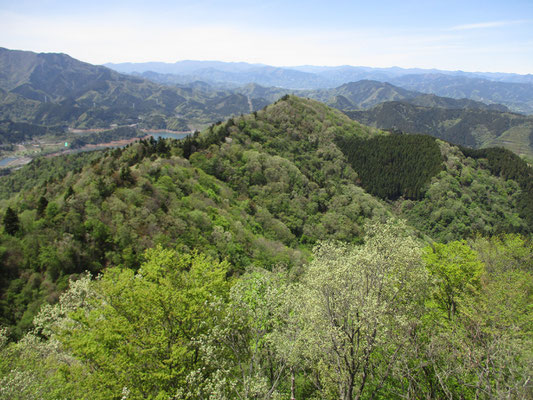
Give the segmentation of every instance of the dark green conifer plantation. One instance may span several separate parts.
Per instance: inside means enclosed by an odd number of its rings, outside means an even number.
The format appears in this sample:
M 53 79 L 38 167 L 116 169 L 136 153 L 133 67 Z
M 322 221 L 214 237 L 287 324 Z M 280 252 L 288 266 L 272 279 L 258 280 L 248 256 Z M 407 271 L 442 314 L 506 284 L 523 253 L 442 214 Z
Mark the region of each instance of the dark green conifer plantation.
M 394 200 L 399 197 L 416 200 L 421 199 L 428 186 L 430 179 L 442 169 L 442 158 L 439 147 L 434 138 L 426 135 L 413 135 L 394 134 L 385 136 L 378 136 L 364 140 L 358 137 L 338 138 L 339 146 L 358 175 L 364 188 L 370 193 L 381 198 Z

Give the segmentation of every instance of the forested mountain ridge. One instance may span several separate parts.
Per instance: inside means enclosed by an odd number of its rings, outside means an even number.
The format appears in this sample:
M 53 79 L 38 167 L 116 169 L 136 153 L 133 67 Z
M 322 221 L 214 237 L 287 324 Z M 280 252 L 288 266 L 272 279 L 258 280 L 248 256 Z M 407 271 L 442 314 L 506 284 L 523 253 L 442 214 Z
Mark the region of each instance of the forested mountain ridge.
M 309 66 L 291 67 L 275 67 L 243 63 L 183 61 L 174 63 L 142 63 L 106 64 L 107 66 L 123 73 L 137 72 L 141 74 L 149 71 L 166 75 L 165 82 L 186 83 L 196 80 L 202 80 L 213 84 L 230 83 L 234 85 L 243 85 L 253 83 L 269 86 L 276 86 L 287 89 L 318 89 L 339 87 L 347 83 L 363 80 L 372 80 L 389 83 L 406 89 L 459 99 L 466 98 L 493 104 L 506 104 L 513 112 L 533 113 L 533 74 L 523 75 L 516 74 L 429 70 L 425 69 L 378 68 L 346 66 L 330 67 Z
M 533 118 L 528 116 L 484 108 L 472 107 L 433 107 L 423 106 L 424 103 L 415 99 L 409 100 L 386 102 L 377 105 L 369 110 L 363 111 L 344 111 L 350 117 L 366 125 L 374 126 L 381 129 L 396 129 L 410 133 L 425 133 L 459 145 L 477 148 L 483 147 L 500 146 L 507 148 L 519 155 L 533 158 Z
M 100 85 L 104 85 L 105 80 L 121 79 L 121 75 L 105 67 L 97 66 L 79 61 L 65 54 L 49 53 L 36 53 L 24 51 L 17 51 L 0 48 L 0 67 L 3 72 L 0 81 L 0 86 L 5 90 L 22 95 L 27 98 L 44 102 L 46 95 L 50 101 L 62 100 L 66 97 L 74 97 Z M 135 80 L 122 76 L 122 80 Z
M 375 81 L 363 80 L 345 84 L 337 88 L 306 91 L 296 91 L 250 84 L 232 91 L 247 96 L 250 100 L 254 109 L 258 109 L 288 93 L 293 93 L 299 96 L 312 98 L 344 111 L 353 118 L 364 124 L 384 129 L 398 129 L 405 132 L 429 134 L 456 144 L 470 146 L 475 148 L 495 146 L 501 146 L 509 149 L 517 154 L 533 158 L 533 133 L 531 117 L 510 113 L 508 107 L 498 104 L 489 104 L 464 98 L 457 99 L 412 91 L 386 83 Z
M 456 98 L 468 98 L 474 100 L 490 103 L 497 103 L 506 105 L 513 111 L 529 114 L 533 113 L 533 82 L 529 81 L 523 82 L 508 82 L 492 81 L 484 77 L 453 76 L 441 74 L 423 74 L 419 75 L 406 75 L 389 80 L 393 84 L 398 85 L 407 89 L 428 93 L 432 93 L 441 96 Z
M 304 91 L 295 93 L 304 97 L 310 97 L 342 110 L 358 109 L 367 110 L 381 103 L 391 101 L 401 101 L 421 106 L 451 109 L 478 109 L 500 111 L 509 111 L 505 106 L 498 104 L 488 104 L 478 101 L 470 100 L 466 98 L 457 99 L 448 97 L 442 97 L 404 89 L 386 82 L 382 82 L 371 80 L 363 80 L 355 82 L 350 82 L 333 89 L 324 89 L 313 91 Z
M 423 234 L 449 240 L 476 233 L 529 232 L 528 221 L 533 213 L 519 203 L 522 198 L 529 205 L 527 184 L 532 178 L 525 175 L 523 187 L 505 178 L 506 167 L 494 175 L 480 164 L 468 168 L 468 177 L 447 173 L 443 163 L 450 152 L 445 145 L 425 136 L 392 135 L 358 124 L 340 112 L 315 101 L 289 96 L 260 111 L 212 126 L 197 136 L 178 142 L 142 141 L 125 149 L 110 150 L 105 157 L 92 156 L 90 163 L 75 161 L 86 155 L 72 156 L 68 159 L 38 160 L 0 181 L 6 195 L 11 189 L 14 196 L 2 204 L 15 211 L 20 222 L 13 235 L 6 233 L 3 237 L 5 282 L 12 282 L 3 288 L 3 320 L 24 329 L 43 300 L 42 290 L 24 292 L 21 277 L 34 273 L 58 283 L 46 286 L 44 293 L 51 302 L 69 275 L 88 269 L 96 273 L 109 264 L 134 266 L 139 264 L 143 250 L 160 243 L 188 250 L 196 248 L 214 257 L 228 258 L 236 270 L 242 270 L 251 264 L 267 266 L 277 260 L 293 266 L 300 265 L 316 240 L 333 239 L 354 242 L 359 241 L 364 221 L 371 217 L 393 214 L 388 200 L 397 201 L 396 209 L 411 210 L 412 206 L 402 207 L 403 202 L 425 203 L 419 212 L 404 213 Z M 440 204 L 443 194 L 434 190 L 425 193 L 440 172 L 450 185 L 472 185 L 467 204 L 460 199 L 455 206 L 475 209 L 475 226 L 459 212 L 440 220 L 438 232 L 418 223 L 420 213 L 443 214 L 448 204 Z M 498 203 L 499 214 L 494 215 L 490 205 Z M 25 182 L 28 189 L 21 190 L 17 182 Z M 450 227 L 462 224 L 460 232 Z M 513 159 L 510 165 L 525 163 Z M 49 171 L 65 171 L 50 175 Z
M 65 54 L 37 53 L 0 49 L 1 76 L 0 81 L 0 117 L 4 119 L 41 125 L 60 125 L 81 128 L 108 127 L 113 124 L 138 124 L 143 127 L 188 130 L 195 126 L 204 126 L 219 119 L 224 119 L 231 115 L 250 111 L 248 100 L 244 95 L 237 99 L 233 93 L 226 91 L 209 91 L 188 87 L 168 87 L 159 85 L 144 79 L 120 74 L 105 67 L 88 64 L 74 59 Z
M 186 86 L 180 85 L 166 86 L 135 77 L 120 74 L 104 67 L 87 64 L 63 54 L 42 54 L 0 49 L 2 76 L 0 83 L 0 112 L 2 143 L 17 143 L 47 134 L 56 137 L 69 128 L 107 128 L 114 124 L 123 125 L 135 125 L 140 128 L 167 129 L 186 131 L 237 115 L 258 110 L 292 91 L 299 96 L 314 98 L 342 110 L 375 108 L 365 113 L 355 112 L 361 122 L 386 129 L 396 128 L 411 133 L 428 133 L 461 145 L 480 147 L 501 145 L 517 153 L 531 157 L 533 153 L 531 124 L 528 118 L 509 114 L 505 106 L 483 103 L 465 99 L 458 100 L 406 90 L 388 83 L 366 80 L 344 84 L 336 88 L 300 91 L 251 84 L 238 88 L 223 88 L 200 82 L 192 82 Z M 403 101 L 415 106 L 395 104 L 389 101 Z
M 264 109 L 219 123 L 182 141 L 146 140 L 106 152 L 36 160 L 6 178 L 0 178 L 1 192 L 12 195 L 0 202 L 3 228 L 0 237 L 0 307 L 2 328 L 0 332 L 0 395 L 7 398 L 130 399 L 274 398 L 291 396 L 298 399 L 415 398 L 497 398 L 505 394 L 526 399 L 530 393 L 531 312 L 530 308 L 532 247 L 529 236 L 533 218 L 533 172 L 522 159 L 504 149 L 475 153 L 423 135 L 396 135 L 361 125 L 340 112 L 316 101 L 287 95 Z M 24 190 L 13 184 L 25 181 Z
M 64 283 L 69 274 L 89 269 L 95 272 L 110 264 L 138 265 L 144 249 L 161 242 L 188 249 L 197 248 L 220 258 L 227 257 L 238 271 L 252 263 L 268 265 L 275 260 L 298 265 L 303 261 L 299 242 L 310 244 L 320 238 L 333 237 L 356 241 L 363 220 L 375 213 L 386 214 L 386 208 L 343 175 L 355 177 L 332 142 L 336 131 L 369 136 L 375 131 L 361 126 L 344 115 L 319 103 L 292 98 L 258 112 L 211 127 L 198 138 L 180 142 L 150 141 L 111 151 L 105 157 L 94 159 L 81 170 L 75 159 L 86 156 L 71 156 L 72 162 L 65 160 L 65 166 L 50 167 L 56 159 L 37 160 L 2 180 L 2 184 L 18 189 L 17 182 L 26 182 L 31 189 L 20 192 L 4 204 L 11 206 L 19 216 L 21 230 L 4 241 L 5 282 L 11 282 L 11 289 L 4 286 L 2 300 L 4 322 L 26 326 L 43 298 L 41 291 L 14 297 L 5 293 L 17 293 L 14 279 L 28 269 Z M 340 196 L 345 199 L 332 209 L 326 205 Z M 65 170 L 64 175 L 47 175 L 47 170 Z M 57 292 L 56 286 L 47 286 L 47 296 Z M 356 198 L 359 205 L 353 208 L 345 201 Z M 340 217 L 347 222 L 342 228 L 335 226 Z M 229 143 L 218 139 L 227 135 Z
M 458 99 L 449 97 L 443 97 L 405 89 L 386 82 L 365 79 L 346 83 L 334 88 L 321 88 L 314 90 L 293 90 L 285 88 L 264 85 L 252 82 L 240 87 L 224 88 L 223 81 L 218 85 L 198 81 L 196 77 L 188 81 L 187 85 L 200 85 L 207 90 L 226 89 L 249 96 L 253 100 L 264 100 L 270 103 L 287 94 L 294 94 L 299 96 L 312 98 L 323 102 L 331 106 L 342 110 L 363 109 L 368 109 L 382 102 L 396 100 L 406 101 L 416 105 L 456 109 L 467 108 L 483 109 L 501 111 L 509 111 L 507 107 L 500 104 L 489 104 L 465 98 Z M 165 75 L 152 72 L 147 72 L 141 76 L 159 83 L 181 86 L 167 74 Z

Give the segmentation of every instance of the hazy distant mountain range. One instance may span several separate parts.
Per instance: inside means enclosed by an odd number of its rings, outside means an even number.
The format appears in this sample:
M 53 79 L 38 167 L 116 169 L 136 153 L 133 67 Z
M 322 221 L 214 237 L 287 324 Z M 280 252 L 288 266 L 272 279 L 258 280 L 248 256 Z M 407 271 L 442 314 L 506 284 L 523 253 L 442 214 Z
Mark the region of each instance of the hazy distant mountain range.
M 407 75 L 430 75 L 438 74 L 471 78 L 479 78 L 494 81 L 522 83 L 533 83 L 533 74 L 524 75 L 509 73 L 495 73 L 452 71 L 434 69 L 406 68 L 395 67 L 385 68 L 377 68 L 357 66 L 339 66 L 333 67 L 317 66 L 276 67 L 263 64 L 253 64 L 241 62 L 199 61 L 186 60 L 173 63 L 156 62 L 134 63 L 106 63 L 105 66 L 122 73 L 142 73 L 150 71 L 162 74 L 168 74 L 188 76 L 193 75 L 203 76 L 213 73 L 244 74 L 244 78 L 235 78 L 241 81 L 252 74 L 261 75 L 276 72 L 280 77 L 289 71 L 298 71 L 303 83 L 306 77 L 313 75 L 321 79 L 321 83 L 319 87 L 338 86 L 344 83 L 363 79 L 376 80 L 389 80 Z M 305 88 L 310 88 L 308 83 Z
M 139 124 L 148 128 L 165 128 L 179 130 L 188 130 L 197 126 L 201 127 L 234 114 L 251 112 L 249 99 L 244 95 L 228 91 L 215 90 L 205 85 L 174 86 L 170 87 L 144 79 L 118 73 L 106 67 L 93 65 L 76 60 L 64 54 L 39 54 L 31 52 L 10 50 L 0 48 L 0 119 L 43 125 L 62 125 L 83 128 L 108 127 L 112 124 Z M 267 104 L 260 104 L 261 108 Z
M 250 83 L 255 83 L 265 86 L 274 86 L 289 89 L 307 89 L 334 88 L 349 82 L 364 80 L 373 80 L 390 83 L 403 88 L 455 98 L 467 98 L 488 103 L 496 103 L 505 104 L 513 111 L 525 113 L 533 113 L 533 74 L 524 75 L 504 73 L 486 73 L 427 69 L 379 68 L 344 66 L 334 67 L 301 66 L 297 67 L 276 67 L 259 64 L 237 63 L 228 63 L 216 61 L 181 61 L 174 63 L 162 63 L 158 62 L 138 63 L 105 64 L 110 68 L 123 73 L 135 74 L 160 83 L 171 84 L 186 84 L 198 80 L 217 85 L 244 85 Z
M 200 128 L 230 117 L 259 110 L 287 94 L 312 98 L 344 111 L 351 117 L 365 124 L 385 129 L 395 129 L 410 133 L 427 133 L 459 144 L 480 147 L 497 144 L 511 149 L 519 154 L 533 157 L 533 118 L 510 112 L 518 107 L 528 107 L 528 98 L 533 97 L 533 84 L 505 82 L 462 76 L 442 75 L 438 80 L 432 75 L 411 74 L 400 76 L 401 72 L 419 72 L 417 70 L 354 68 L 299 67 L 306 71 L 240 63 L 202 62 L 183 62 L 169 65 L 187 75 L 190 82 L 180 84 L 180 75 L 155 72 L 143 72 L 142 76 L 125 75 L 104 67 L 83 63 L 64 54 L 43 54 L 0 49 L 0 133 L 3 143 L 26 139 L 33 134 L 37 135 L 70 127 L 83 128 L 108 127 L 112 125 L 135 125 L 146 128 L 185 130 Z M 400 82 L 405 88 L 381 81 L 367 79 L 345 83 L 336 87 L 304 90 L 290 89 L 291 83 L 305 78 L 314 85 L 326 76 L 340 78 L 347 70 L 376 77 L 395 74 L 394 82 Z M 264 86 L 256 82 L 238 86 L 236 80 L 256 79 L 261 82 L 286 83 L 287 87 Z M 231 80 L 214 82 L 197 81 L 207 70 L 211 76 Z M 449 98 L 421 92 L 432 90 L 437 93 L 439 87 L 450 92 Z M 490 103 L 486 98 L 497 94 L 506 105 Z M 517 79 L 521 76 L 502 74 L 493 77 L 500 79 Z M 148 63 L 148 67 L 166 67 L 170 66 L 160 63 Z M 468 85 L 474 87 L 469 91 L 463 88 Z M 420 92 L 407 88 L 420 87 Z M 129 64 L 131 70 L 136 64 Z

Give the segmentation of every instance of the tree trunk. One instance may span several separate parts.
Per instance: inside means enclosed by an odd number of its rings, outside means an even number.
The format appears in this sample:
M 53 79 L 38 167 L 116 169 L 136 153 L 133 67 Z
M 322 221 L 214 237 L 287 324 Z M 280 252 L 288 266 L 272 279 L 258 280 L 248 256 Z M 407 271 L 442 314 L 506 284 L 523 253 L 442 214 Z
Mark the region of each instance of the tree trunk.
M 291 400 L 295 400 L 295 374 L 294 367 L 292 367 L 290 368 L 291 378 Z

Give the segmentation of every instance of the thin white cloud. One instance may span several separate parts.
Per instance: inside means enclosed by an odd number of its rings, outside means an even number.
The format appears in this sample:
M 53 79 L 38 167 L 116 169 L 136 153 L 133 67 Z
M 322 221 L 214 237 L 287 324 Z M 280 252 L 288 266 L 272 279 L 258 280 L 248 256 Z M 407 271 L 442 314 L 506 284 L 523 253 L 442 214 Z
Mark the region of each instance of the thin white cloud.
M 503 27 L 507 26 L 521 24 L 527 21 L 521 20 L 511 20 L 513 21 L 506 20 L 501 21 L 495 21 L 478 23 L 466 24 L 454 26 L 447 30 L 454 31 L 459 31 L 479 29 L 485 29 Z

